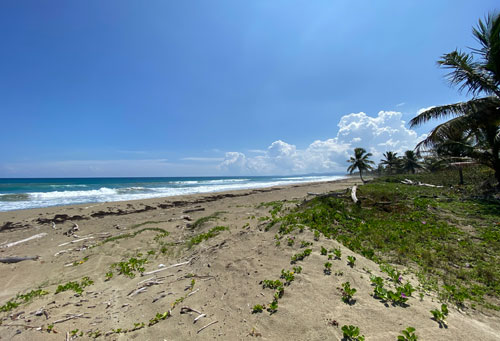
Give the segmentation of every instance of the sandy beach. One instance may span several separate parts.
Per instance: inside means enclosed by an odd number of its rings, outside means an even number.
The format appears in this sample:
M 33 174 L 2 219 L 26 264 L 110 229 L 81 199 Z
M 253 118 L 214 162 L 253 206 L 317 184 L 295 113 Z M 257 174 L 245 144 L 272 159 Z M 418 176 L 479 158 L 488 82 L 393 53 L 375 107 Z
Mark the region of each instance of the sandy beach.
M 13 263 L 0 263 L 0 305 L 4 305 L 18 295 L 42 288 L 43 294 L 0 314 L 0 340 L 54 340 L 99 338 L 113 340 L 205 340 L 209 339 L 232 340 L 252 339 L 275 340 L 342 340 L 341 325 L 358 325 L 367 340 L 395 340 L 408 325 L 417 328 L 419 340 L 500 340 L 500 318 L 497 313 L 464 312 L 451 307 L 447 320 L 448 328 L 439 328 L 428 311 L 440 306 L 435 296 L 411 297 L 408 307 L 388 307 L 372 297 L 370 274 L 383 276 L 377 264 L 322 236 L 317 240 L 309 228 L 291 233 L 295 241 L 290 247 L 283 239 L 278 247 L 275 239 L 276 227 L 266 230 L 270 207 L 260 204 L 275 201 L 284 201 L 284 208 L 293 208 L 316 194 L 344 191 L 361 181 L 356 176 L 345 180 L 216 193 L 120 202 L 76 205 L 4 212 L 0 212 L 0 258 L 27 257 L 35 258 Z M 286 288 L 277 312 L 251 313 L 256 304 L 268 305 L 273 299 L 274 290 L 263 288 L 262 280 L 279 280 L 282 270 L 291 271 L 298 264 L 303 269 Z M 320 248 L 341 248 L 342 260 L 333 260 L 332 274 L 324 274 L 325 257 L 320 254 Z M 355 304 L 343 304 L 340 286 L 348 280 L 356 289 Z M 295 265 L 290 264 L 290 257 L 304 249 L 300 247 L 302 241 L 311 243 L 312 255 Z M 81 286 L 83 291 L 66 290 L 56 293 L 59 287 L 72 282 Z M 349 255 L 357 257 L 356 267 L 349 267 L 346 260 Z M 409 280 L 416 283 L 416 279 L 408 275 Z

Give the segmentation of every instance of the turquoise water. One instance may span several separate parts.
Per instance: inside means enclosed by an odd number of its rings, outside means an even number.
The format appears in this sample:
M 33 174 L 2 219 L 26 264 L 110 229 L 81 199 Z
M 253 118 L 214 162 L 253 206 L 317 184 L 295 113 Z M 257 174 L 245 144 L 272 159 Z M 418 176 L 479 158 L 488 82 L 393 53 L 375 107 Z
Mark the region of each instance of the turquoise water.
M 132 200 L 179 195 L 265 187 L 298 183 L 336 180 L 345 177 L 344 175 L 323 175 L 319 176 L 277 176 L 255 177 L 173 177 L 151 178 L 76 178 L 16 179 L 0 179 L 0 211 L 34 208 L 85 203 Z

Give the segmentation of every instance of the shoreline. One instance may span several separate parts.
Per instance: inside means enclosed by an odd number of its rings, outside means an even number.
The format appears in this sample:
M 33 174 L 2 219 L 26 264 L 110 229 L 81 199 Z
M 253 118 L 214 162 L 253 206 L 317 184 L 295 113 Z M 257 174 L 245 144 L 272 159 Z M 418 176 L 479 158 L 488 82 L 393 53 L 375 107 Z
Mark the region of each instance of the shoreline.
M 173 178 L 157 178 L 166 180 L 160 184 L 155 182 L 133 183 L 127 182 L 118 183 L 106 182 L 98 183 L 109 178 L 95 178 L 96 183 L 50 184 L 49 187 L 56 188 L 56 187 L 71 188 L 67 189 L 44 190 L 36 186 L 48 186 L 42 182 L 31 187 L 23 188 L 23 192 L 8 192 L 0 194 L 0 198 L 9 198 L 0 202 L 0 212 L 7 212 L 30 209 L 94 204 L 167 198 L 171 197 L 228 192 L 233 191 L 248 190 L 304 184 L 336 181 L 346 179 L 353 175 L 330 175 L 312 180 L 313 176 L 288 177 L 284 176 L 276 177 L 261 177 L 264 181 L 255 181 L 256 177 L 248 177 L 240 179 L 236 177 L 214 179 L 202 177 L 185 179 L 180 182 Z M 183 182 L 185 186 L 177 186 Z
M 326 184 L 359 183 L 360 181 L 356 176 L 347 176 L 337 180 L 328 181 L 308 182 L 246 189 L 228 190 L 168 196 L 129 200 L 100 202 L 93 202 L 32 208 L 4 211 L 0 211 L 0 231 L 2 226 L 8 219 L 6 216 L 12 217 L 9 219 L 16 219 L 16 216 L 21 216 L 55 214 L 59 211 L 63 211 L 67 210 L 71 211 L 75 210 L 81 212 L 89 209 L 98 207 L 102 210 L 119 209 L 125 210 L 132 205 L 153 207 L 161 209 L 204 202 L 218 199 L 225 198 L 238 197 L 261 193 L 280 191 L 295 188 L 302 188 L 306 187 L 321 188 Z M 139 213 L 134 210 L 128 210 L 126 214 Z M 161 207 L 163 204 L 168 206 Z

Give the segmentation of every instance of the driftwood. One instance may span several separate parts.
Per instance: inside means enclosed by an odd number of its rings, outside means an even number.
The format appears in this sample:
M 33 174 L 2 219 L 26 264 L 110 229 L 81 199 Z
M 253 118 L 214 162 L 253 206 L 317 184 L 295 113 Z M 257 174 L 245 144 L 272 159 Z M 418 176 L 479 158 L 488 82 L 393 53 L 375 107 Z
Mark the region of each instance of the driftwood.
M 40 257 L 38 256 L 28 256 L 26 257 L 14 257 L 0 258 L 0 263 L 15 263 L 27 260 L 36 260 Z
M 63 234 L 67 236 L 72 236 L 77 231 L 79 231 L 79 227 L 78 224 L 74 223 L 73 222 L 74 226 L 66 232 Z
M 70 244 L 76 243 L 82 241 L 90 239 L 94 239 L 95 238 L 91 235 L 87 235 L 89 236 L 79 239 L 68 242 L 63 243 L 58 245 L 58 247 L 64 246 Z
M 188 209 L 183 211 L 182 213 L 188 213 L 200 211 L 205 211 L 205 208 L 195 208 L 191 209 Z
M 199 311 L 189 307 L 185 306 L 183 306 L 182 308 L 181 306 L 180 313 L 183 314 L 190 312 L 194 312 L 200 315 L 203 314 L 203 313 Z
M 356 195 L 357 187 L 357 185 L 354 185 L 352 188 L 351 193 L 351 197 L 353 201 L 355 204 L 359 201 Z
M 26 242 L 32 240 L 41 238 L 47 235 L 47 233 L 40 233 L 24 239 L 14 242 L 9 243 L 5 245 L 2 245 L 0 248 L 7 248 Z
M 55 324 L 65 322 L 69 320 L 78 318 L 83 317 L 84 314 L 82 313 L 80 314 L 72 314 L 69 316 L 65 318 L 58 320 L 54 321 L 53 324 Z
M 214 321 L 206 325 L 198 330 L 197 333 L 199 333 L 203 330 L 212 325 L 218 322 L 217 320 L 215 321 Z
M 142 273 L 141 276 L 148 275 L 159 272 L 172 268 L 188 264 L 195 258 L 191 258 L 191 259 L 185 262 L 174 264 L 167 267 L 162 268 L 160 269 L 147 272 Z
M 401 181 L 402 184 L 413 185 L 423 186 L 435 188 L 442 188 L 444 187 L 439 185 L 435 185 L 419 182 L 415 182 L 409 179 L 404 179 L 406 180 Z

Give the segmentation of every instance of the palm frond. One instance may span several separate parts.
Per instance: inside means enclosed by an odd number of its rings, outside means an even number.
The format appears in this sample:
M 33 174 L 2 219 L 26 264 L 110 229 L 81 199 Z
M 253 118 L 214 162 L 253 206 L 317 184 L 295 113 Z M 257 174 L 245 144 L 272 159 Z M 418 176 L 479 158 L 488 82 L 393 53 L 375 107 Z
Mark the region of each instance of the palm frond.
M 412 119 L 409 123 L 412 128 L 434 119 L 445 118 L 451 116 L 460 116 L 472 113 L 482 113 L 494 110 L 500 107 L 500 99 L 491 95 L 490 97 L 486 97 L 463 102 L 435 107 L 428 109 Z
M 467 93 L 470 93 L 475 96 L 481 93 L 485 93 L 489 95 L 495 94 L 500 97 L 500 92 L 496 83 L 491 74 L 479 63 L 474 61 L 473 55 L 456 50 L 442 56 L 442 59 L 438 61 L 438 65 L 446 69 L 451 69 L 452 71 L 446 75 L 446 77 L 450 83 L 459 86 L 459 91 L 467 90 Z

